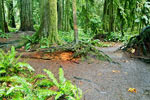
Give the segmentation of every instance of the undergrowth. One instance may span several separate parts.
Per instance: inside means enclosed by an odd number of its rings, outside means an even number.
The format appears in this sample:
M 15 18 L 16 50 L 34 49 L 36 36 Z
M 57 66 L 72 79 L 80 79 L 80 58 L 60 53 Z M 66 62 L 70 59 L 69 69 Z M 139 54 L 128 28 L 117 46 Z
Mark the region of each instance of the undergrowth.
M 8 39 L 10 36 L 10 35 L 6 33 L 1 33 L 0 31 L 0 38 L 4 38 Z
M 35 75 L 34 73 L 34 69 L 28 64 L 23 62 L 19 62 L 19 57 L 17 58 L 15 58 L 16 54 L 15 48 L 13 47 L 10 49 L 12 50 L 7 53 L 6 53 L 2 50 L 1 49 L 0 56 L 0 100 L 47 100 L 53 97 L 56 99 L 54 100 L 81 100 L 82 96 L 82 91 L 76 86 L 71 83 L 71 81 L 67 80 L 64 76 L 64 72 L 62 67 L 59 68 L 59 80 L 57 80 L 52 72 L 45 69 L 44 70 L 45 73 L 47 73 L 47 76 L 38 74 L 39 75 Z M 51 88 L 56 88 L 55 90 Z
M 136 34 L 131 34 L 131 32 L 129 32 L 123 33 L 126 35 L 122 36 L 120 32 L 113 32 L 105 34 L 106 35 L 106 39 L 105 37 L 104 41 L 119 42 L 122 42 L 127 43 L 133 35 L 134 37 L 135 35 Z

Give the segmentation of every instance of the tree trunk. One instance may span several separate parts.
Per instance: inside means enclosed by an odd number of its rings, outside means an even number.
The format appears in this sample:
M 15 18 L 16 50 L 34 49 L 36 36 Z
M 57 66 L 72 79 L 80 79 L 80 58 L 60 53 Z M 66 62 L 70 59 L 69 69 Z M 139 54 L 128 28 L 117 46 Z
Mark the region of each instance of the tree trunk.
M 4 19 L 3 22 L 4 20 L 3 24 L 4 22 L 4 28 L 6 33 L 10 32 L 9 31 L 8 27 L 5 16 L 5 9 L 4 4 L 4 0 L 2 0 L 2 4 L 3 8 L 2 6 Z
M 0 31 L 1 29 L 4 34 L 5 31 L 4 26 L 4 22 L 3 9 L 1 8 L 3 8 L 2 4 L 2 0 L 0 0 L 0 23 L 1 21 L 0 26 Z
M 9 15 L 8 13 L 9 24 L 12 28 L 16 28 L 15 21 L 14 13 L 13 8 L 14 10 L 13 5 L 13 0 L 10 0 L 8 7 L 9 12 L 8 10 Z
M 114 13 L 113 8 L 114 10 L 113 4 L 113 0 L 110 0 L 109 11 L 109 17 L 110 15 L 109 24 L 109 33 L 114 32 L 114 18 L 113 11 Z
M 76 0 L 73 0 L 73 5 L 72 3 L 73 9 L 73 14 L 74 28 L 74 41 L 77 45 L 78 43 L 79 40 L 78 39 L 78 33 L 77 20 L 76 9 L 77 11 L 76 4 Z
M 41 3 L 41 23 L 40 27 L 38 31 L 35 35 L 36 37 L 36 39 L 40 40 L 42 36 L 43 37 L 47 37 L 49 41 L 49 43 L 50 45 L 59 43 L 58 35 L 58 31 L 57 26 L 58 28 L 57 9 L 57 0 L 42 0 Z
M 49 0 L 49 9 L 50 13 L 49 20 L 49 33 L 48 40 L 49 38 L 49 43 L 52 44 L 58 43 L 58 27 L 57 29 L 58 25 L 58 21 L 57 10 L 57 0 Z
M 63 27 L 63 0 L 59 0 L 58 3 L 58 28 L 59 30 L 63 30 L 62 25 Z
M 33 31 L 34 30 L 33 25 L 33 15 L 32 12 L 33 14 L 32 9 L 33 4 L 32 6 L 33 1 L 32 3 L 33 0 L 20 0 L 20 9 L 21 7 L 20 14 L 21 23 L 20 30 L 23 31 Z

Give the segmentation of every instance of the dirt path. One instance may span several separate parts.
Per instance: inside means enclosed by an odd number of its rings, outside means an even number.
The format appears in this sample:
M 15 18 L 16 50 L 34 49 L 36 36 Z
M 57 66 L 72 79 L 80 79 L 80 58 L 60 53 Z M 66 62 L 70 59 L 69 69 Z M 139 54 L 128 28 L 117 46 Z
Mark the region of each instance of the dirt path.
M 120 63 L 120 65 L 116 64 L 111 64 L 107 62 L 99 61 L 92 59 L 89 61 L 84 62 L 80 62 L 80 64 L 77 64 L 69 62 L 44 60 L 34 59 L 28 59 L 27 63 L 29 63 L 34 67 L 38 74 L 39 73 L 43 73 L 42 69 L 48 69 L 50 70 L 57 75 L 59 66 L 62 65 L 65 71 L 65 76 L 76 84 L 83 90 L 84 96 L 83 100 L 150 100 L 150 65 L 134 59 L 128 58 L 123 52 L 119 51 L 115 52 L 120 45 L 115 45 L 117 46 L 106 48 L 99 48 L 106 53 L 114 60 Z M 130 88 L 135 88 L 137 89 L 137 93 L 132 93 L 128 92 L 129 87 Z

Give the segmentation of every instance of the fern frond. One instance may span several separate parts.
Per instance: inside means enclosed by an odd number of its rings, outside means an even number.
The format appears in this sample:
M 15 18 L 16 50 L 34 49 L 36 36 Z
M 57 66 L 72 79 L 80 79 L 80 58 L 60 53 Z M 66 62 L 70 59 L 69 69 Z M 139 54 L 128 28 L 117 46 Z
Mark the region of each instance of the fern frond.
M 66 83 L 65 82 L 66 80 L 64 76 L 64 72 L 62 67 L 60 67 L 59 70 L 59 78 L 60 84 Z
M 57 100 L 62 96 L 65 94 L 61 91 L 60 92 L 59 91 L 55 97 L 55 100 Z
M 52 81 L 51 83 L 51 81 L 47 79 L 42 79 L 44 80 L 38 80 L 36 83 L 37 86 L 41 87 L 46 86 L 46 87 L 50 87 L 54 85 Z
M 39 100 L 43 100 L 43 98 L 44 98 L 57 95 L 57 92 L 51 90 L 45 89 L 38 89 L 36 90 L 35 91 L 35 92 L 37 96 L 39 99 Z
M 10 78 L 12 77 L 8 76 L 6 77 L 0 77 L 0 82 L 2 82 L 3 81 L 4 82 L 8 82 L 12 80 Z
M 45 69 L 44 68 L 44 72 L 46 72 L 47 73 L 49 77 L 56 86 L 59 87 L 59 84 L 56 78 L 55 78 L 53 73 Z
M 15 92 L 13 91 L 17 91 L 20 90 L 18 91 L 23 90 L 23 87 L 21 86 L 14 86 L 16 87 L 12 87 L 7 91 L 6 95 L 10 95 L 8 94 Z
M 30 71 L 35 71 L 29 64 L 22 62 L 21 62 L 17 63 L 17 65 L 18 69 L 19 67 L 24 68 L 24 67 L 28 69 Z
M 47 76 L 39 74 L 35 76 L 34 75 L 33 79 L 40 79 L 47 78 Z
M 2 74 L 6 73 L 6 70 L 2 69 L 4 70 L 0 70 L 0 74 Z
M 3 97 L 1 96 L 6 95 L 5 89 L 1 88 L 0 89 L 0 97 Z

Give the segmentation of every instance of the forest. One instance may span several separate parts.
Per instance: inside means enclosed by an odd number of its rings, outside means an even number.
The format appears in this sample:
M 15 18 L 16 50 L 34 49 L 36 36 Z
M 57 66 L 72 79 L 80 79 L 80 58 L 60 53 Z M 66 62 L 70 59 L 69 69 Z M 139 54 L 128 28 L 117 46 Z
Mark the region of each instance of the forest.
M 150 100 L 150 0 L 0 0 L 0 100 Z

